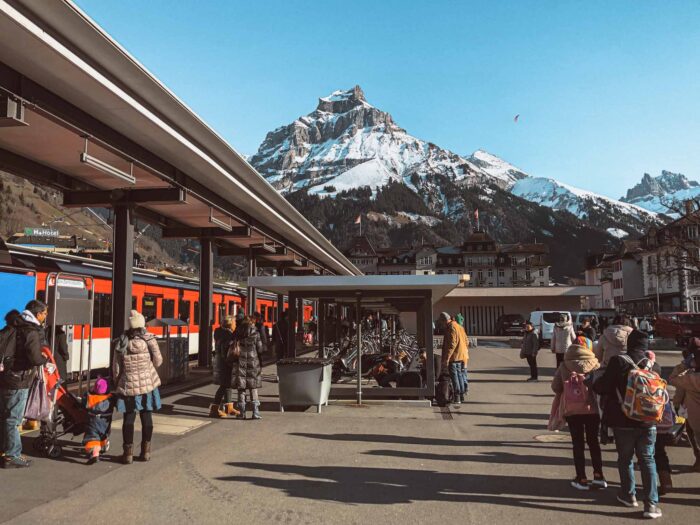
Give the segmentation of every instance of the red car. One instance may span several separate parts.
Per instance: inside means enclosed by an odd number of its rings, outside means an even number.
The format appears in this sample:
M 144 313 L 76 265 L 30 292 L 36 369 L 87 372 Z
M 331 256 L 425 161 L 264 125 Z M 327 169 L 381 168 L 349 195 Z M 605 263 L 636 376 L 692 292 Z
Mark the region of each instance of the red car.
M 654 328 L 655 337 L 674 339 L 679 347 L 685 347 L 691 338 L 700 337 L 700 314 L 696 313 L 678 312 L 663 312 L 658 314 Z

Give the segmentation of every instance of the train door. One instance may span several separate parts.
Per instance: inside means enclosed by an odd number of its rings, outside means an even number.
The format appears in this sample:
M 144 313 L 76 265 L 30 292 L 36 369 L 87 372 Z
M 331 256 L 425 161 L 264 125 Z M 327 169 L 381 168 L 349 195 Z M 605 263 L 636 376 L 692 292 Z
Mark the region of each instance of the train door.
M 158 316 L 157 304 L 159 297 L 155 295 L 151 294 L 144 294 L 142 301 L 142 308 L 141 312 L 145 319 L 147 324 L 151 320 L 157 318 Z

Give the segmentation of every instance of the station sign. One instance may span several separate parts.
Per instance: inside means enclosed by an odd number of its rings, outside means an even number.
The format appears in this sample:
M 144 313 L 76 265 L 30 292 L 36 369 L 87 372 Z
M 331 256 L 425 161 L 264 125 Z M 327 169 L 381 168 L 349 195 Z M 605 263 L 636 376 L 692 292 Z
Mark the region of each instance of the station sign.
M 28 227 L 24 229 L 25 236 L 55 237 L 59 237 L 59 231 L 54 229 L 41 227 Z

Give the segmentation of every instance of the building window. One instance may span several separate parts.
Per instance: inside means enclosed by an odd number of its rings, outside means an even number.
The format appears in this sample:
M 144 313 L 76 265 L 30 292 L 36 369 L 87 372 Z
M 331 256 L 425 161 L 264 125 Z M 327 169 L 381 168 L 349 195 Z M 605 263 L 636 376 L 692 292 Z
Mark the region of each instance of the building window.
M 489 278 L 493 278 L 493 273 L 494 275 L 493 269 L 489 268 L 488 270 L 488 274 L 487 274 Z
M 484 271 L 480 270 L 478 272 L 478 280 L 481 281 L 483 280 L 483 272 Z
M 498 273 L 498 274 L 500 278 L 504 278 L 505 276 L 505 270 L 503 268 L 499 268 Z
M 698 313 L 700 313 L 700 296 L 695 295 L 697 296 L 692 296 L 692 304 L 693 312 Z
M 539 271 L 539 275 L 540 277 L 544 277 L 545 275 L 544 269 L 540 269 Z

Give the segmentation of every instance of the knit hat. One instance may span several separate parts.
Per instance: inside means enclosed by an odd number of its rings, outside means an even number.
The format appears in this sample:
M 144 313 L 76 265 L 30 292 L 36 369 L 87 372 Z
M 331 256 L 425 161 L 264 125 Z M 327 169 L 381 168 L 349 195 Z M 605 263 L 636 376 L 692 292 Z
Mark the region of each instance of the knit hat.
M 106 378 L 99 377 L 96 380 L 92 388 L 92 391 L 94 394 L 101 395 L 107 394 L 109 390 L 109 384 Z
M 145 328 L 145 319 L 142 314 L 135 310 L 131 310 L 129 321 L 129 325 L 131 329 Z
M 439 316 L 440 321 L 441 320 L 448 321 L 452 320 L 450 314 L 446 312 L 442 312 Z
M 570 361 L 586 361 L 597 360 L 593 352 L 590 340 L 584 337 L 579 337 L 575 343 L 569 346 L 565 354 L 565 360 Z
M 627 339 L 627 353 L 638 352 L 644 352 L 648 351 L 649 345 L 649 340 L 647 334 L 638 330 L 633 330 L 629 335 Z

